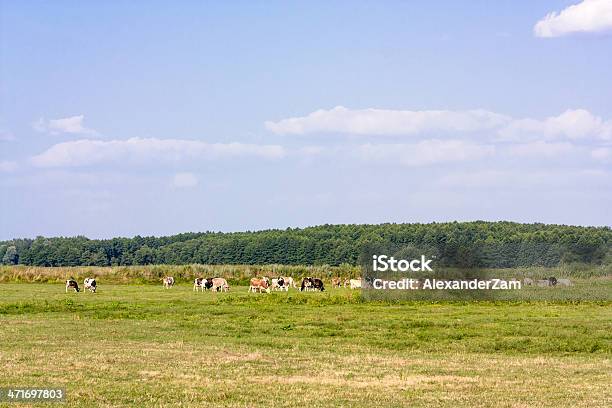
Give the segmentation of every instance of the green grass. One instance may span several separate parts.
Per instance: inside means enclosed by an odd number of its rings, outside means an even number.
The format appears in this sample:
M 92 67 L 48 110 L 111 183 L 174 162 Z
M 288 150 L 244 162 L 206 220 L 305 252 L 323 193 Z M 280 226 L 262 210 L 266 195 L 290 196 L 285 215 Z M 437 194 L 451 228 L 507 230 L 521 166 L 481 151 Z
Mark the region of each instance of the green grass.
M 357 292 L 341 289 L 320 293 L 296 293 L 248 294 L 245 287 L 233 287 L 230 293 L 196 293 L 186 284 L 165 291 L 160 285 L 101 285 L 98 293 L 64 293 L 64 284 L 0 284 L 0 386 L 65 386 L 68 391 L 67 406 L 219 406 L 240 407 L 263 406 L 464 407 L 478 406 L 517 407 L 610 407 L 612 375 L 612 304 L 608 302 L 408 302 L 401 303 L 363 302 Z

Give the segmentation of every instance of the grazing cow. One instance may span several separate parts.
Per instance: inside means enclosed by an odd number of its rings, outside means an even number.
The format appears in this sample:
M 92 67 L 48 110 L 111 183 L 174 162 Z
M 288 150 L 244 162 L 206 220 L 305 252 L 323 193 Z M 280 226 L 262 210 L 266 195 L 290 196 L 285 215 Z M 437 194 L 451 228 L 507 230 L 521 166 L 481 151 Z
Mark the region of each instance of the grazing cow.
M 211 288 L 206 285 L 209 284 L 209 280 L 207 279 L 199 278 L 195 278 L 194 283 L 193 290 L 197 292 L 201 289 L 203 293 L 204 292 L 204 290 Z M 212 287 L 212 282 L 210 282 L 210 287 L 211 285 Z
M 251 278 L 250 282 L 249 291 L 250 292 L 254 292 L 258 291 L 260 292 L 265 291 L 266 293 L 270 293 L 270 289 L 268 281 L 268 279 L 264 277 L 265 278 Z
M 173 277 L 172 276 L 168 276 L 163 278 L 163 284 L 165 289 L 168 289 L 174 285 L 175 281 Z
M 353 289 L 357 289 L 362 287 L 362 280 L 360 279 L 351 279 L 349 280 L 350 288 Z
M 278 277 L 280 278 L 273 278 L 271 281 L 272 290 L 288 291 L 288 288 L 287 283 L 283 277 Z
M 523 283 L 525 286 L 529 286 L 533 285 L 534 282 L 533 279 L 529 278 L 525 278 L 523 279 Z
M 557 286 L 573 286 L 573 283 L 568 279 L 558 279 L 557 282 Z
M 300 289 L 300 291 L 308 291 L 312 290 L 313 282 L 311 277 L 305 277 L 307 278 L 303 278 Z
M 301 288 L 300 286 L 300 291 L 313 291 L 315 290 L 324 291 L 324 285 L 322 280 L 317 278 L 307 277 L 302 280 Z
M 312 280 L 312 286 L 313 290 L 317 290 L 321 291 L 321 292 L 325 290 L 323 281 L 321 279 L 315 278 L 310 280 Z
M 552 287 L 556 286 L 558 282 L 556 278 L 554 277 L 549 277 L 549 278 L 541 280 L 537 280 L 536 282 L 537 286 L 542 287 Z
M 97 288 L 97 284 L 95 279 L 93 278 L 86 278 L 84 281 L 84 289 L 88 290 L 93 293 L 95 293 Z
M 287 289 L 287 291 L 289 287 L 296 288 L 296 285 L 293 278 L 291 277 L 281 277 L 285 282 L 285 286 Z
M 229 286 L 225 278 L 212 278 L 212 284 L 211 288 L 213 291 L 217 291 L 228 292 L 229 290 Z
M 340 288 L 342 283 L 342 282 L 341 278 L 337 277 L 335 277 L 331 279 L 332 287 L 336 288 Z
M 77 281 L 72 279 L 68 279 L 67 281 L 66 279 L 66 294 L 68 291 L 68 289 L 73 289 L 76 291 L 74 292 L 79 292 L 79 289 Z

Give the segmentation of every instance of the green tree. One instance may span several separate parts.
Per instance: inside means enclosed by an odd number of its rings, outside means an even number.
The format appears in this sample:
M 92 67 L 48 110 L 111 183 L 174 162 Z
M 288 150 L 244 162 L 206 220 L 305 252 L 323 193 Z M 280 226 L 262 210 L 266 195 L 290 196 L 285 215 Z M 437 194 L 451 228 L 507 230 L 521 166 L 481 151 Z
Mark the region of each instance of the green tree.
M 12 245 L 7 247 L 6 251 L 2 259 L 2 263 L 8 265 L 13 265 L 18 264 L 19 260 L 19 258 L 16 246 Z

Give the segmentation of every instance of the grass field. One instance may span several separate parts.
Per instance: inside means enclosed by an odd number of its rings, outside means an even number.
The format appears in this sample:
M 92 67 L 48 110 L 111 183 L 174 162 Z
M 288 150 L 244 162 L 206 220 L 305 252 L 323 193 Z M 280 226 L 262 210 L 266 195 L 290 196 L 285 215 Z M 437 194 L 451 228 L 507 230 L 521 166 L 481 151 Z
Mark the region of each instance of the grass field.
M 341 289 L 318 293 L 296 293 L 248 294 L 245 287 L 233 287 L 230 293 L 194 293 L 189 285 L 179 285 L 167 291 L 159 285 L 101 285 L 98 293 L 64 293 L 64 284 L 4 283 L 0 285 L 0 386 L 61 386 L 67 388 L 67 406 L 218 406 L 241 407 L 264 406 L 464 407 L 609 407 L 612 403 L 612 308 L 610 302 L 405 303 L 401 304 L 363 303 L 357 292 Z

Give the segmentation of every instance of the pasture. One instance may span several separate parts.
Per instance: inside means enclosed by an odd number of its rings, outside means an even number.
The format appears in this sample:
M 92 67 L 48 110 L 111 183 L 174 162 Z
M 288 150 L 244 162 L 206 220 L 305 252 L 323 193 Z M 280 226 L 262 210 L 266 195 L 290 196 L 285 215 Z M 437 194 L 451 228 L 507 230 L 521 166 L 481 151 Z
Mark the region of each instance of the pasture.
M 351 406 L 408 407 L 447 406 L 551 407 L 555 406 L 596 407 L 610 406 L 612 309 L 608 302 L 549 303 L 544 302 L 470 303 L 436 303 L 418 302 L 395 304 L 361 302 L 358 292 L 340 288 L 322 293 L 297 293 L 247 294 L 247 287 L 233 287 L 229 293 L 193 293 L 191 285 L 181 284 L 167 291 L 159 285 L 100 285 L 99 293 L 64 293 L 64 284 L 0 283 L 0 386 L 64 386 L 67 390 L 67 406 L 216 406 L 239 407 L 262 406 Z

